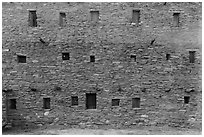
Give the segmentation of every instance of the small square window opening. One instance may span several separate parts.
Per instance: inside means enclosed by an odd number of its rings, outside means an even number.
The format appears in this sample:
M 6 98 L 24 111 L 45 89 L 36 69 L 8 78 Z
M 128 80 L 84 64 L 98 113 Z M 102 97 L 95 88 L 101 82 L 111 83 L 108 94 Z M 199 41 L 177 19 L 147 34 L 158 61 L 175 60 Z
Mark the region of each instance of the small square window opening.
M 77 96 L 73 96 L 71 97 L 72 105 L 73 106 L 78 105 L 78 97 Z
M 187 104 L 189 103 L 190 97 L 188 96 L 184 96 L 184 103 Z
M 62 60 L 69 60 L 70 58 L 70 57 L 69 53 L 62 53 Z
M 130 57 L 132 62 L 136 62 L 136 55 L 131 55 Z
M 16 109 L 16 99 L 10 99 L 9 102 L 9 108 L 12 109 Z
M 120 102 L 120 99 L 112 99 L 112 106 L 119 106 Z
M 91 17 L 91 21 L 94 22 L 98 22 L 99 18 L 99 11 L 90 11 Z
M 166 60 L 169 60 L 170 58 L 170 54 L 166 54 Z
M 90 58 L 90 62 L 95 62 L 95 56 L 91 55 Z
M 17 58 L 18 63 L 26 63 L 26 56 L 18 55 Z
M 140 98 L 132 98 L 132 108 L 140 108 Z

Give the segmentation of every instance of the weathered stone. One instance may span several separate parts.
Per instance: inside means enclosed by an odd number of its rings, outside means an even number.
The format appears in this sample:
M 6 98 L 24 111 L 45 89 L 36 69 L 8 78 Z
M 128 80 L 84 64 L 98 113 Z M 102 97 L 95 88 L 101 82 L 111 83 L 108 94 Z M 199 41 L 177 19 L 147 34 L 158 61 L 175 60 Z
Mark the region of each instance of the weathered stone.
M 54 120 L 54 124 L 55 123 L 59 121 L 59 118 L 55 118 Z
M 195 118 L 191 118 L 187 120 L 190 122 L 195 122 Z
M 42 124 L 37 124 L 37 126 L 41 127 L 42 126 L 44 125 Z
M 80 128 L 85 128 L 86 126 L 86 124 L 84 123 L 79 123 Z
M 49 115 L 49 112 L 45 112 L 44 115 L 47 116 Z
M 108 120 L 107 119 L 105 123 L 108 124 L 111 122 Z
M 59 124 L 63 125 L 66 123 L 72 127 L 93 127 L 98 128 L 102 123 L 114 128 L 120 128 L 125 125 L 152 125 L 169 125 L 178 126 L 187 125 L 190 115 L 196 113 L 195 119 L 199 120 L 190 119 L 192 125 L 199 125 L 202 121 L 202 91 L 201 65 L 202 29 L 202 3 L 189 3 L 185 2 L 175 3 L 169 2 L 165 5 L 158 2 L 146 3 L 135 2 L 131 8 L 130 3 L 72 3 L 68 4 L 60 3 L 15 3 L 11 4 L 2 2 L 2 60 L 3 64 L 2 71 L 2 86 L 3 90 L 12 88 L 13 92 L 3 92 L 3 101 L 2 105 L 5 112 L 6 99 L 16 98 L 16 108 L 3 113 L 10 122 L 17 124 L 31 123 L 39 121 L 45 124 Z M 27 9 L 31 7 L 35 7 L 37 16 L 37 27 L 30 27 L 28 24 L 28 13 Z M 96 93 L 96 109 L 86 109 L 86 93 Z M 100 11 L 99 19 L 98 23 L 92 23 L 89 18 L 90 10 L 94 7 Z M 132 9 L 140 8 L 140 22 L 136 23 L 132 22 Z M 63 10 L 66 14 L 67 21 L 63 27 L 59 26 L 59 12 Z M 179 12 L 179 26 L 175 27 L 172 21 L 174 12 Z M 140 97 L 140 103 L 139 108 L 132 108 L 132 98 Z M 43 108 L 43 98 L 50 98 L 50 109 L 48 110 Z M 195 63 L 189 63 L 189 51 L 195 50 Z M 26 63 L 18 63 L 17 54 L 22 55 L 26 55 Z M 62 52 L 70 52 L 70 60 L 62 60 Z M 118 97 L 120 100 L 119 106 L 112 106 L 112 99 Z M 78 96 L 78 105 L 72 106 L 72 101 L 71 96 Z M 189 104 L 185 104 L 184 96 L 190 96 Z M 95 62 L 90 62 L 90 55 L 95 55 Z M 136 62 L 129 57 L 133 54 L 136 55 Z M 166 59 L 166 53 L 170 54 L 169 60 Z M 55 90 L 55 86 L 60 87 L 61 90 Z M 37 89 L 37 91 L 32 91 L 29 87 Z M 151 15 L 155 15 L 153 19 Z
M 142 118 L 148 118 L 148 115 L 141 115 Z

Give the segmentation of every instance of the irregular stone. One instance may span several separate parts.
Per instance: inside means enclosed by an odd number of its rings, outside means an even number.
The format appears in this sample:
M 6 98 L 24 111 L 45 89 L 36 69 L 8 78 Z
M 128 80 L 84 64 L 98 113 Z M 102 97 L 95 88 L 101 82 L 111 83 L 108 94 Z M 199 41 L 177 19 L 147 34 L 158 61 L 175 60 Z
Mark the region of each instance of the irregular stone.
M 49 112 L 45 112 L 44 115 L 47 116 L 48 116 Z
M 141 115 L 142 118 L 148 118 L 148 115 Z

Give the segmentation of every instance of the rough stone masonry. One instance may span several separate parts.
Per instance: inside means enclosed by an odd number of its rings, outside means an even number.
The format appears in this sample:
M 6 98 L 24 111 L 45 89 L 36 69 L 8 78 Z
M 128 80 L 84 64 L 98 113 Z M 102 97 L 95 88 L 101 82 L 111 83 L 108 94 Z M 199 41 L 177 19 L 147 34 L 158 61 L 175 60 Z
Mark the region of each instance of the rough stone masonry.
M 2 2 L 2 73 L 3 117 L 14 126 L 21 125 L 39 125 L 48 124 L 53 125 L 58 124 L 72 127 L 89 128 L 98 128 L 102 127 L 121 128 L 140 126 L 161 126 L 165 125 L 177 127 L 184 127 L 201 128 L 202 115 L 201 104 L 202 96 L 201 79 L 201 49 L 202 43 L 201 39 L 202 3 L 186 2 L 142 2 L 98 3 L 77 3 L 67 2 L 61 3 L 57 2 L 49 3 L 26 2 L 22 3 L 6 2 Z

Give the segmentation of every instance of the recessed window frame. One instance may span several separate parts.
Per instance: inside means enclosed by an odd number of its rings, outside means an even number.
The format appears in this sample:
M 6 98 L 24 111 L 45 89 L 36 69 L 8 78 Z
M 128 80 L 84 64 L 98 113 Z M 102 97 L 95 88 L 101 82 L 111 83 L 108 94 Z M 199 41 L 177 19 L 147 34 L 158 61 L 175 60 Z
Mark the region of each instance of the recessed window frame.
M 130 54 L 131 62 L 136 62 L 136 55 L 132 54 L 131 56 Z
M 166 60 L 170 60 L 171 56 L 168 52 L 166 55 Z
M 141 98 L 139 97 L 135 97 L 133 98 L 132 99 L 132 108 L 140 108 L 141 100 Z
M 66 24 L 66 13 L 64 12 L 60 12 L 59 15 L 59 26 L 64 27 Z
M 70 60 L 70 53 L 68 52 L 62 52 L 62 60 Z
M 97 94 L 95 93 L 86 93 L 86 109 L 96 109 L 97 107 Z
M 17 102 L 16 98 L 10 98 L 8 101 L 9 109 L 12 110 L 16 110 L 17 108 Z
M 29 12 L 29 18 L 28 16 L 29 20 L 28 18 L 29 26 L 32 27 L 37 27 L 37 17 L 36 10 L 34 9 L 30 9 L 28 10 Z
M 51 98 L 49 97 L 44 97 L 43 100 L 43 109 L 50 109 L 51 107 Z
M 99 14 L 100 14 L 99 10 L 91 10 L 90 13 L 90 18 L 91 22 L 95 23 L 99 22 Z
M 114 107 L 120 106 L 120 99 L 118 98 L 113 98 L 111 101 L 111 105 Z
M 78 106 L 78 96 L 71 96 L 71 106 Z
M 184 104 L 189 104 L 190 100 L 190 96 L 184 96 Z
M 90 62 L 95 62 L 95 55 L 90 55 Z
M 27 61 L 27 57 L 24 55 L 17 55 L 17 62 L 20 63 L 26 63 Z
M 189 62 L 191 63 L 195 63 L 195 57 L 196 51 L 189 51 Z
M 138 9 L 133 9 L 132 12 L 132 23 L 134 23 L 138 25 L 139 25 L 140 21 L 140 17 L 141 11 Z
M 180 13 L 179 12 L 175 12 L 174 14 L 173 12 L 173 26 L 175 27 L 179 27 L 180 25 Z

